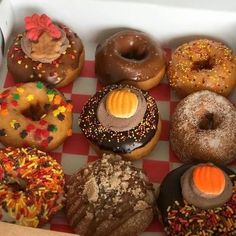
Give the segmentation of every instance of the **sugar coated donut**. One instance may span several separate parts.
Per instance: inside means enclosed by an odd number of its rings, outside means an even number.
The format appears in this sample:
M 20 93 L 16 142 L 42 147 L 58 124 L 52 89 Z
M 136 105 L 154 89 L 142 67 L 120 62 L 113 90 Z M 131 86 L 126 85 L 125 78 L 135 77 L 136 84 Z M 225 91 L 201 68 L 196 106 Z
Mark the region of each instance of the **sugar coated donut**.
M 156 104 L 155 99 L 146 92 L 129 85 L 111 85 L 96 93 L 85 105 L 80 116 L 80 128 L 92 145 L 96 152 L 100 155 L 104 153 L 113 153 L 121 155 L 124 159 L 134 160 L 145 156 L 152 151 L 158 141 L 161 130 L 161 122 L 158 108 Z
M 113 35 L 97 46 L 95 58 L 95 71 L 100 82 L 105 85 L 109 85 L 115 83 L 124 83 L 133 85 L 144 90 L 147 90 L 157 85 L 163 77 L 165 73 L 165 61 L 164 54 L 159 44 L 143 32 L 132 30 L 124 30 Z
M 159 195 L 157 199 L 157 203 L 161 222 L 163 223 L 166 234 L 171 236 L 178 235 L 208 235 L 206 236 L 215 235 L 235 236 L 236 228 L 235 220 L 236 212 L 236 175 L 232 170 L 222 165 L 215 165 L 211 163 L 201 163 L 195 164 L 191 163 L 183 165 L 172 171 L 166 176 L 160 186 Z
M 227 163 L 233 161 L 236 157 L 236 109 L 232 103 L 222 96 L 210 91 L 204 90 L 192 94 L 183 99 L 177 106 L 172 118 L 170 132 L 170 141 L 172 149 L 177 155 L 181 161 L 188 162 L 192 160 L 198 160 L 222 163 Z
M 16 87 L 11 87 L 7 89 L 0 94 L 0 142 L 7 146 L 21 147 L 30 146 L 43 150 L 52 150 L 59 146 L 72 132 L 71 130 L 72 124 L 72 105 L 68 102 L 65 99 L 61 93 L 54 89 L 47 88 L 42 82 L 34 82 L 20 85 Z
M 44 14 L 42 15 L 34 14 L 30 17 L 25 17 L 25 32 L 18 35 L 10 47 L 7 58 L 8 65 L 8 69 L 13 76 L 16 82 L 26 82 L 41 81 L 58 87 L 62 87 L 68 84 L 78 77 L 84 62 L 84 47 L 79 37 L 67 27 L 61 24 L 54 24 L 49 17 Z
M 0 220 L 2 221 L 19 224 L 21 225 L 35 227 L 40 226 L 48 221 L 57 211 L 61 209 L 64 204 L 64 183 L 65 185 L 64 175 L 61 166 L 51 157 L 45 153 L 36 149 L 28 148 L 12 148 L 8 147 L 8 148 L 0 150 Z
M 168 68 L 167 73 L 169 80 L 170 86 L 175 90 L 182 96 L 185 96 L 193 92 L 201 90 L 209 90 L 215 92 L 224 96 L 228 96 L 233 89 L 235 88 L 236 84 L 236 58 L 228 47 L 221 43 L 207 39 L 202 39 L 196 40 L 184 44 L 179 47 L 174 51 L 170 64 Z
M 104 155 L 102 159 L 97 160 L 75 174 L 70 178 L 66 187 L 67 191 L 66 210 L 66 214 L 69 223 L 74 229 L 77 234 L 94 236 L 97 235 L 103 235 L 116 236 L 125 235 L 129 236 L 133 235 L 137 235 L 146 229 L 152 221 L 156 211 L 156 207 L 153 187 L 142 170 L 135 167 L 129 162 L 122 160 L 120 156 L 114 155 Z

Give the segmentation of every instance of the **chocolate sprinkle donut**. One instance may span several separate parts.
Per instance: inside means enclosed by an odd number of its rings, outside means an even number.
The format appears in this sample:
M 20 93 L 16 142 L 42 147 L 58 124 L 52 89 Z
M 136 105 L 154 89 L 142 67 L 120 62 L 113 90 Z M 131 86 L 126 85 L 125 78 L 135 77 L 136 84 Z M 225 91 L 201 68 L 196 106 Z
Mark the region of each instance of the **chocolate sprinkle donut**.
M 143 146 L 150 141 L 155 134 L 159 120 L 159 112 L 155 100 L 146 92 L 142 90 L 142 94 L 145 99 L 147 104 L 147 108 L 142 121 L 138 125 L 131 129 L 121 132 L 117 132 L 102 126 L 98 119 L 97 114 L 97 109 L 100 102 L 110 91 L 121 88 L 128 88 L 135 89 L 134 87 L 127 85 L 112 85 L 106 87 L 102 90 L 96 93 L 87 103 L 84 107 L 80 117 L 80 127 L 82 131 L 85 135 L 87 139 L 102 149 L 111 151 L 120 154 L 132 152 L 134 150 Z

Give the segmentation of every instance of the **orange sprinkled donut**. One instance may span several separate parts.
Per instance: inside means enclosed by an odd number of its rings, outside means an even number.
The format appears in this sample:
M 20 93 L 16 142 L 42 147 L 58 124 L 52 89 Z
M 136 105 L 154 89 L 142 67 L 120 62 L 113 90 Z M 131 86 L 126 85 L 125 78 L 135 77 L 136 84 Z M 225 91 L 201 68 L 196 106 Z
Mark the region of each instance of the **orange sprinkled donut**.
M 35 147 L 41 150 L 48 151 L 55 149 L 71 134 L 72 118 L 72 105 L 66 101 L 62 94 L 55 89 L 51 89 L 47 87 L 41 82 L 37 82 L 35 83 L 28 83 L 7 89 L 0 94 L 0 142 L 7 146 L 22 147 L 28 146 Z
M 233 89 L 236 85 L 236 57 L 233 55 L 231 50 L 221 43 L 206 39 L 201 39 L 199 40 L 195 40 L 184 44 L 177 48 L 173 54 L 172 59 L 168 68 L 168 75 L 170 86 L 178 92 L 181 96 L 185 96 L 193 92 L 201 90 L 209 90 L 215 92 L 224 96 L 228 96 Z
M 64 201 L 64 183 L 65 185 L 64 175 L 61 166 L 51 157 L 45 153 L 36 149 L 28 148 L 7 148 L 0 151 L 0 220 L 7 222 L 14 223 L 26 226 L 37 227 L 47 222 L 57 211 L 61 209 Z

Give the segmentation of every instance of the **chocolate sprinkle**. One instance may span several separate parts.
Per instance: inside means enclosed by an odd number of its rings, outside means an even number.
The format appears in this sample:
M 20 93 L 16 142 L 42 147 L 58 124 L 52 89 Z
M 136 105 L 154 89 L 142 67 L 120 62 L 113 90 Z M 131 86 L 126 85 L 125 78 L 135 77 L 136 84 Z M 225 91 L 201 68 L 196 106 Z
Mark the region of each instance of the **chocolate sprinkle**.
M 0 136 L 6 136 L 6 130 L 4 129 L 0 129 Z
M 20 123 L 14 123 L 14 129 L 16 130 L 21 127 Z
M 23 140 L 28 134 L 27 130 L 23 130 L 20 132 L 20 136 Z
M 61 113 L 59 113 L 57 117 L 60 121 L 63 121 L 65 119 L 65 115 L 64 115 Z
M 49 124 L 47 128 L 48 131 L 52 132 L 56 132 L 58 130 L 56 126 L 52 124 Z

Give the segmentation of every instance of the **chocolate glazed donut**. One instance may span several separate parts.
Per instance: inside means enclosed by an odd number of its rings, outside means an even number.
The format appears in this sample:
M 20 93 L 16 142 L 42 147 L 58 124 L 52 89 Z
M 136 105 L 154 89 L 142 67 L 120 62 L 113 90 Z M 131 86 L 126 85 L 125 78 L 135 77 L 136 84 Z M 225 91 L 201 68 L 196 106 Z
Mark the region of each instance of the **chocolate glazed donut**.
M 100 82 L 105 85 L 116 83 L 123 83 L 130 84 L 142 89 L 147 90 L 158 84 L 163 77 L 165 72 L 165 61 L 164 54 L 159 44 L 143 32 L 131 30 L 125 30 L 115 34 L 97 46 L 95 58 L 95 72 Z
M 165 228 L 166 235 L 234 235 L 235 229 L 236 199 L 236 177 L 235 172 L 224 166 L 218 164 L 214 166 L 220 169 L 224 174 L 226 178 L 224 191 L 219 198 L 212 198 L 199 195 L 199 193 L 191 193 L 191 188 L 184 192 L 188 194 L 188 198 L 195 195 L 193 199 L 195 202 L 198 201 L 199 207 L 187 201 L 183 195 L 184 193 L 182 189 L 186 187 L 184 182 L 189 180 L 185 179 L 190 177 L 189 172 L 193 168 L 206 165 L 213 166 L 213 164 L 207 163 L 203 163 L 199 164 L 196 162 L 183 165 L 170 172 L 165 178 L 161 184 L 158 198 L 157 199 L 157 203 L 161 221 Z M 231 197 L 226 201 L 221 199 L 231 190 Z M 212 176 L 211 184 L 215 185 L 215 176 Z M 206 206 L 206 202 L 208 200 L 212 206 Z M 214 201 L 216 201 L 216 205 L 214 208 Z M 202 180 L 207 182 L 207 178 Z M 219 200 L 221 204 L 217 203 Z

